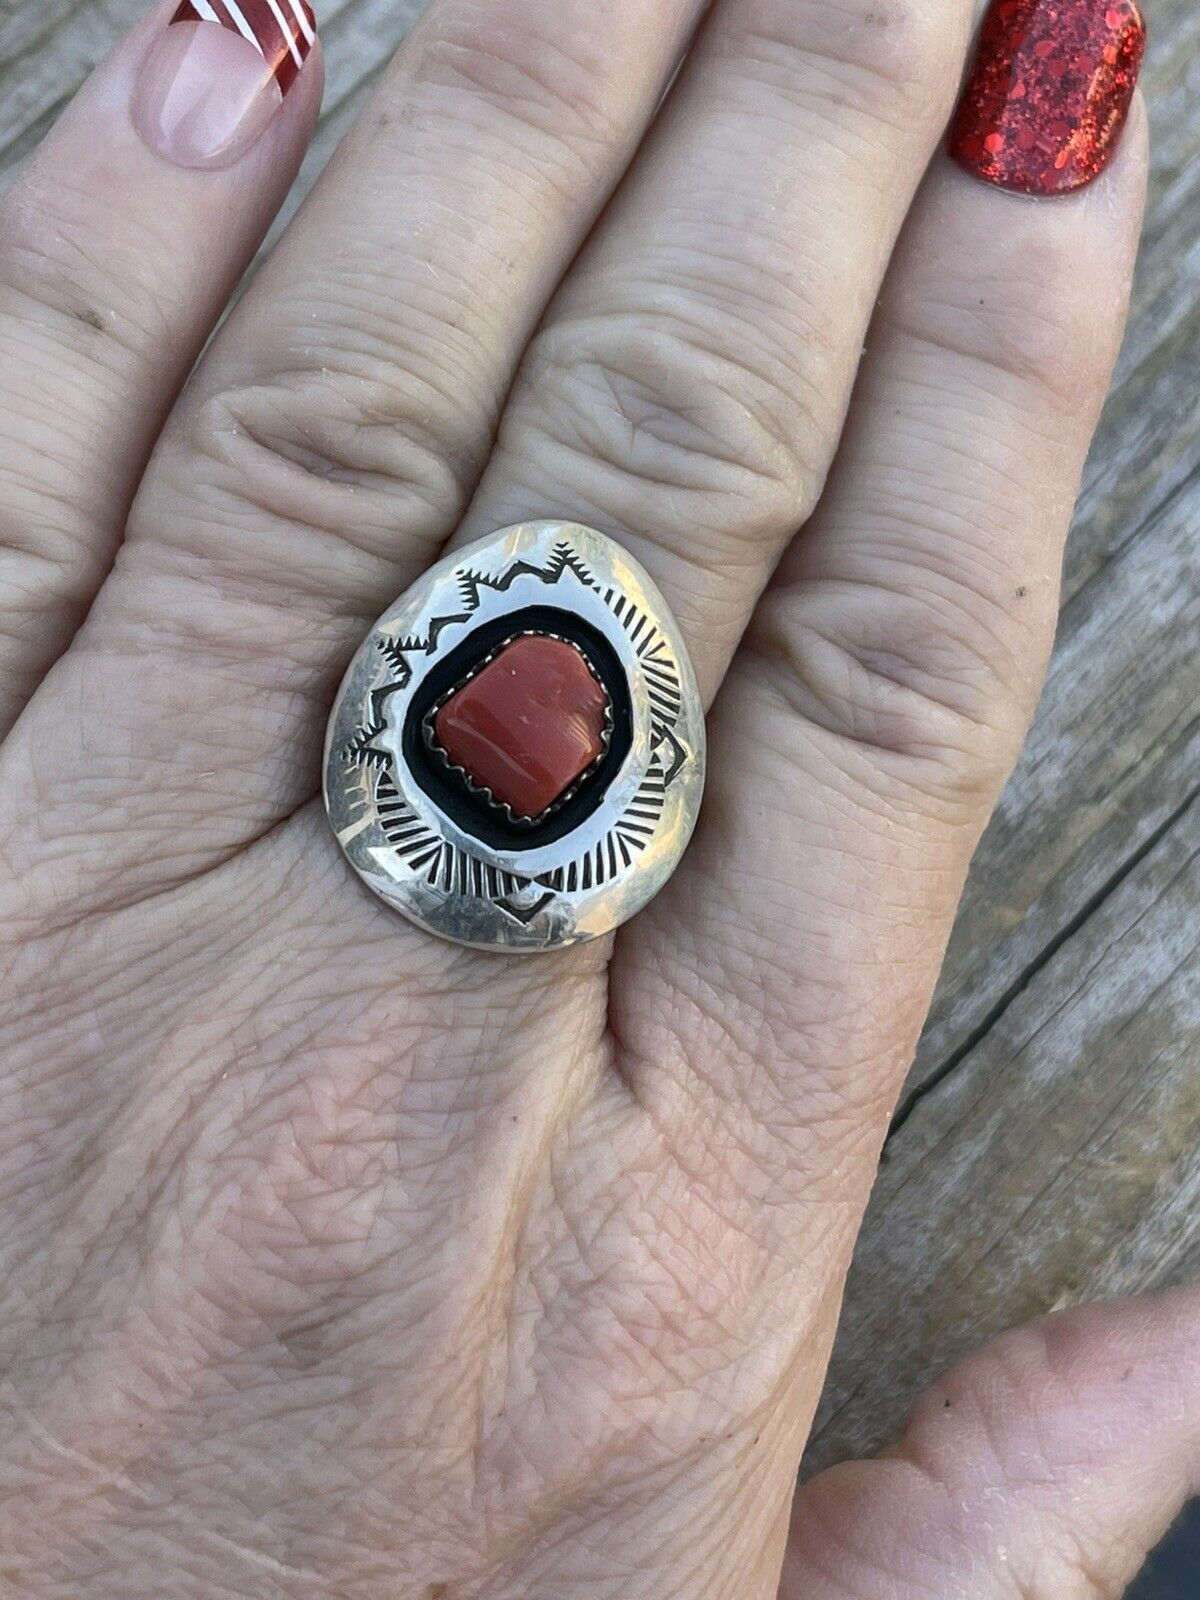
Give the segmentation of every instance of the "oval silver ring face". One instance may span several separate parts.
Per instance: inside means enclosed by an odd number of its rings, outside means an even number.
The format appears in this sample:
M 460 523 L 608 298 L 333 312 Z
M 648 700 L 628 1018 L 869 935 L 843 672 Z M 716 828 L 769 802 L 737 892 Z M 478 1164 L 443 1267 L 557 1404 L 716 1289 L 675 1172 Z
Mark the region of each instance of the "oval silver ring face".
M 612 540 L 579 524 L 541 521 L 511 527 L 455 552 L 432 568 L 378 621 L 349 668 L 332 713 L 325 757 L 325 799 L 332 827 L 351 865 L 380 898 L 428 931 L 461 944 L 510 951 L 549 950 L 607 934 L 641 910 L 669 879 L 690 840 L 698 815 L 705 773 L 705 717 L 686 648 L 665 602 L 643 569 Z

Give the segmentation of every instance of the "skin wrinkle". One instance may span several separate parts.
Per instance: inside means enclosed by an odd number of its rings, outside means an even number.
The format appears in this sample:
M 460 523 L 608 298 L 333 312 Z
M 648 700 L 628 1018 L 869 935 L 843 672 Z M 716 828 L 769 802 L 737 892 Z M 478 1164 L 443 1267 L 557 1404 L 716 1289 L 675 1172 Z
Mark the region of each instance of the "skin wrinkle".
M 0 307 L 15 323 L 36 322 L 40 339 L 49 331 L 79 363 L 83 374 L 93 362 L 106 374 L 112 362 L 147 363 L 153 342 L 174 343 L 169 319 L 146 295 L 162 286 L 165 275 L 155 269 L 155 260 L 174 259 L 173 241 L 163 240 L 156 229 L 139 231 L 139 218 L 131 215 L 124 242 L 126 258 L 114 274 L 111 262 L 95 250 L 91 222 L 92 193 L 88 189 L 65 186 L 60 173 L 51 188 L 6 197 L 0 210 Z M 84 337 L 80 324 L 80 310 L 87 311 L 97 285 L 104 285 L 104 340 Z M 11 206 L 19 207 L 18 217 L 8 214 Z
M 640 315 L 617 316 L 555 331 L 554 340 L 569 352 L 570 367 L 560 363 L 544 343 L 533 355 L 546 396 L 543 427 L 571 428 L 572 438 L 557 441 L 575 446 L 581 463 L 608 466 L 642 486 L 721 493 L 738 503 L 750 506 L 790 489 L 805 473 L 789 462 L 795 431 L 778 421 L 784 396 L 721 347 L 704 343 L 696 329 L 673 328 L 664 316 L 653 326 Z M 566 399 L 574 394 L 585 396 L 585 403 L 563 415 L 555 393 Z M 605 438 L 625 433 L 629 449 L 604 448 Z M 633 463 L 657 456 L 661 464 L 652 472 Z M 599 405 L 588 407 L 589 392 L 599 395 Z M 748 393 L 752 387 L 764 391 L 757 402 Z M 713 478 L 704 477 L 705 467 L 717 469 Z M 582 353 L 593 345 L 600 347 L 589 357 Z M 601 434 L 600 424 L 616 424 Z M 536 434 L 528 446 L 535 455 Z
M 898 558 L 889 570 L 876 551 L 872 579 L 832 578 L 820 584 L 811 581 L 793 590 L 792 634 L 801 636 L 808 617 L 826 630 L 824 642 L 839 646 L 838 634 L 857 643 L 844 645 L 871 680 L 912 693 L 915 706 L 928 701 L 931 736 L 942 711 L 966 726 L 996 732 L 996 705 L 1006 709 L 1011 700 L 999 691 L 1019 687 L 1024 675 L 1013 656 L 997 607 L 989 609 L 979 596 L 979 585 L 971 592 L 952 572 L 945 577 L 931 570 L 914 571 L 910 560 L 908 585 L 901 588 Z M 856 613 L 866 613 L 872 626 L 857 621 Z M 944 660 L 953 667 L 953 673 L 938 669 Z M 789 591 L 779 590 L 786 605 Z M 888 633 L 900 636 L 885 643 Z
M 622 97 L 622 111 L 624 116 L 628 116 L 631 107 L 638 100 L 639 94 L 644 96 L 645 90 L 653 76 L 654 63 L 653 54 L 648 59 L 643 55 L 636 63 L 638 72 L 623 76 L 619 73 L 614 80 L 614 86 Z M 560 227 L 560 219 L 557 215 L 545 218 L 545 226 L 543 231 L 549 234 Z M 505 170 L 504 183 L 511 188 L 514 179 L 513 175 L 521 169 L 510 162 Z M 289 560 L 281 569 L 285 571 L 295 567 L 296 552 L 294 544 L 289 553 Z M 682 20 L 692 9 L 686 6 L 681 6 L 676 22 L 677 29 L 684 24 Z M 402 568 L 386 584 L 390 593 L 402 576 Z M 175 516 L 168 516 L 167 520 L 170 525 L 180 526 L 180 519 Z M 664 23 L 670 21 L 669 15 L 665 16 L 659 11 L 655 11 L 656 22 L 661 17 Z M 331 574 L 327 569 L 322 575 L 326 591 Z M 679 40 L 673 38 L 670 42 L 670 50 L 673 57 Z M 498 403 L 499 397 L 503 390 L 502 384 L 497 390 L 493 404 Z M 480 387 L 477 382 L 469 387 L 468 393 L 474 393 Z M 590 196 L 589 201 L 596 201 L 600 197 Z M 409 576 L 414 575 L 415 567 L 409 570 Z M 577 199 L 577 194 L 572 193 L 573 204 Z M 610 152 L 610 166 L 608 176 L 612 176 Z M 519 289 L 520 284 L 513 284 L 514 290 Z M 473 303 L 479 303 L 479 297 L 475 297 Z M 147 822 L 152 825 L 153 819 L 148 817 Z M 568 215 L 567 222 L 574 222 Z M 561 18 L 556 26 L 563 24 Z M 369 609 L 373 611 L 376 607 L 372 605 Z M 528 183 L 525 188 L 528 194 Z M 482 342 L 486 349 L 486 341 Z
M 37 630 L 1 631 L 4 698 L 0 718 L 7 729 L 56 656 L 67 646 L 105 576 L 154 435 L 225 298 L 258 243 L 262 209 L 281 198 L 298 158 L 312 106 L 306 89 L 270 140 L 279 165 L 230 195 L 219 185 L 181 207 L 177 188 L 141 149 L 126 118 L 113 118 L 128 102 L 131 82 L 158 24 L 153 18 L 138 26 L 122 51 L 99 69 L 0 203 L 0 369 L 8 417 L 18 419 L 24 434 L 19 452 L 38 477 L 27 497 L 9 494 L 0 508 L 0 523 L 46 530 L 46 543 L 55 543 L 55 503 L 70 503 L 76 514 L 57 529 L 63 561 L 35 576 L 43 595 Z M 39 460 L 39 417 L 46 394 L 55 397 L 50 432 L 63 441 L 64 461 Z M 319 89 L 319 62 L 308 76 L 312 90 Z
M 691 1575 L 711 1570 L 713 1540 L 730 1543 L 711 1519 L 685 1512 L 682 1524 L 676 1516 L 666 1525 L 653 1508 L 672 1505 L 678 1480 L 692 1461 L 672 1455 L 668 1448 L 665 1463 L 642 1488 L 607 1495 L 597 1511 L 580 1510 L 566 1518 L 550 1541 L 539 1542 L 530 1563 L 536 1593 L 539 1578 L 547 1592 L 561 1592 L 563 1579 L 545 1571 L 543 1551 L 552 1558 L 559 1544 L 570 1566 L 566 1569 L 577 1582 L 587 1583 L 587 1576 L 571 1560 L 585 1528 L 595 1540 L 595 1592 L 606 1595 L 692 1593 Z M 769 1499 L 751 1473 L 746 1472 L 747 1435 L 752 1446 L 764 1432 L 777 1436 L 785 1427 L 781 1412 L 758 1429 L 752 1424 L 704 1440 L 712 1456 L 714 1482 L 721 1482 L 722 1464 L 737 1464 L 730 1501 L 746 1500 L 746 1508 L 729 1506 L 729 1525 L 753 1523 L 750 1509 L 767 1507 Z M 669 1561 L 652 1563 L 637 1560 L 629 1543 L 607 1537 L 601 1515 L 618 1527 L 635 1520 L 648 1507 L 655 1538 L 664 1550 L 678 1548 Z M 787 1446 L 783 1441 L 760 1452 L 764 1465 L 787 1455 Z M 508 1595 L 515 1592 L 505 1584 L 496 1591 Z M 755 1560 L 748 1550 L 744 1559 L 753 1566 Z M 698 1541 L 694 1532 L 697 1526 L 702 1530 Z
M 807 0 L 784 11 L 757 2 L 745 7 L 746 24 L 730 30 L 735 48 L 745 42 L 762 44 L 770 61 L 790 71 L 788 81 L 802 80 L 814 61 L 863 73 L 871 111 L 890 102 L 894 90 L 906 90 L 920 80 L 937 86 L 943 97 L 950 96 L 961 59 L 969 13 L 963 10 L 947 19 L 945 9 L 924 0 L 890 0 L 865 8 L 858 4 Z M 799 71 L 793 57 L 798 49 L 804 57 Z
M 482 35 L 476 19 L 457 39 L 449 32 L 434 36 L 418 56 L 413 79 L 418 87 L 430 86 L 452 120 L 454 108 L 443 91 L 464 89 L 468 105 L 485 107 L 516 125 L 518 137 L 527 132 L 550 136 L 557 146 L 568 129 L 572 158 L 589 145 L 601 156 L 624 131 L 612 121 L 612 102 L 605 88 L 623 83 L 620 61 L 610 61 L 593 34 L 581 28 L 576 40 L 585 47 L 595 44 L 588 60 L 582 62 L 553 36 L 533 40 L 502 25 Z
M 716 1085 L 703 1077 L 706 1063 L 712 1062 L 722 1075 L 730 1058 L 759 1066 L 771 1088 L 770 1063 L 778 1059 L 792 1069 L 797 1060 L 807 1057 L 816 1065 L 827 1055 L 822 1040 L 806 1036 L 803 1007 L 797 1004 L 793 986 L 789 1005 L 784 988 L 771 993 L 760 970 L 764 958 L 747 949 L 743 963 L 755 973 L 756 986 L 752 997 L 740 995 L 736 951 L 726 959 L 718 979 L 698 961 L 693 970 L 674 966 L 670 974 L 657 975 L 652 989 L 658 1005 L 660 988 L 671 995 L 671 1026 L 654 1030 L 654 1070 L 671 1082 L 700 1080 L 711 1091 Z M 876 1022 L 862 1022 L 848 997 L 845 1015 L 829 1017 L 824 995 L 819 1003 L 821 1026 L 836 1028 L 847 1075 L 860 1076 L 869 1100 L 848 1106 L 842 1096 L 834 1096 L 836 1107 L 819 1098 L 816 1104 L 790 1108 L 782 1084 L 769 1116 L 757 1105 L 751 1108 L 750 1129 L 770 1129 L 777 1137 L 818 1124 L 824 1129 L 841 1114 L 861 1119 L 880 1095 L 887 1098 L 878 1073 Z M 705 1050 L 685 1052 L 680 1047 L 681 1038 L 704 1038 Z M 629 1008 L 641 990 L 636 976 L 628 974 Z M 873 976 L 870 961 L 860 963 L 868 984 Z M 780 953 L 781 977 L 786 973 L 787 956 Z M 791 1169 L 795 1158 L 792 1151 L 786 1164 Z M 632 1062 L 622 1076 L 632 1077 Z M 860 1042 L 855 1033 L 860 1030 L 867 1036 Z M 848 959 L 838 965 L 856 965 Z
M 828 683 L 812 676 L 813 657 L 790 658 L 803 639 L 791 643 L 786 664 L 773 663 L 756 640 L 749 661 L 762 660 L 773 669 L 765 674 L 767 696 L 785 714 L 802 716 L 833 745 L 829 759 L 857 788 L 866 785 L 866 797 L 880 804 L 900 807 L 965 830 L 973 848 L 979 827 L 976 807 L 980 798 L 992 794 L 1009 769 L 1007 752 L 987 742 L 985 731 L 922 695 L 903 690 L 899 706 L 892 705 L 890 720 L 868 701 L 864 730 L 853 700 L 845 698 L 845 657 L 836 651 L 827 667 Z M 828 669 L 834 662 L 842 667 L 841 680 Z
M 230 429 L 215 428 L 217 436 L 225 430 L 226 463 L 246 479 L 246 490 L 260 476 L 265 461 L 294 466 L 312 478 L 332 484 L 349 482 L 355 489 L 396 491 L 404 484 L 414 496 L 417 514 L 433 515 L 459 507 L 479 468 L 490 435 L 484 433 L 465 445 L 457 460 L 428 422 L 428 397 L 421 396 L 420 408 L 399 416 L 381 382 L 378 401 L 366 402 L 362 396 L 368 384 L 355 377 L 354 417 L 340 429 L 328 393 L 323 404 L 311 394 L 311 417 L 297 420 L 287 416 L 282 399 L 268 398 L 261 388 L 249 396 L 224 395 L 219 403 L 228 412 Z M 321 449 L 318 430 L 349 442 L 337 451 Z M 235 439 L 249 446 L 252 460 L 238 463 Z M 313 384 L 313 375 L 295 374 L 297 385 Z M 322 370 L 320 383 L 331 387 L 329 369 Z M 289 428 L 294 432 L 295 446 L 286 438 Z M 384 448 L 372 451 L 371 442 L 376 441 Z M 263 421 L 252 414 L 257 409 L 263 412 Z

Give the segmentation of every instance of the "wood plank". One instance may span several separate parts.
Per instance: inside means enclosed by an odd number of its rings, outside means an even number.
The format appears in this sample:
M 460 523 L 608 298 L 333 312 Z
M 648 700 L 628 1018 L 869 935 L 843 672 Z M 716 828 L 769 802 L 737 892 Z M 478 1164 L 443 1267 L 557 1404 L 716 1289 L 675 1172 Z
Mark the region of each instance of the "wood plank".
M 921 1101 L 888 1151 L 856 1255 L 839 1340 L 810 1450 L 809 1469 L 875 1448 L 897 1426 L 912 1399 L 948 1364 L 1000 1329 L 1084 1296 L 1171 1281 L 1195 1266 L 1200 1249 L 1200 1083 L 1194 1042 L 1200 1035 L 1200 802 L 1196 801 L 1047 965 L 954 1073 Z
M 1176 495 L 1068 601 L 1046 695 L 1016 775 L 1007 790 L 973 869 L 938 993 L 902 1108 L 920 1086 L 943 1075 L 1081 917 L 1086 916 L 1195 794 L 1200 777 L 1200 652 L 1200 557 L 1195 536 L 1200 520 L 1200 470 L 1194 483 Z

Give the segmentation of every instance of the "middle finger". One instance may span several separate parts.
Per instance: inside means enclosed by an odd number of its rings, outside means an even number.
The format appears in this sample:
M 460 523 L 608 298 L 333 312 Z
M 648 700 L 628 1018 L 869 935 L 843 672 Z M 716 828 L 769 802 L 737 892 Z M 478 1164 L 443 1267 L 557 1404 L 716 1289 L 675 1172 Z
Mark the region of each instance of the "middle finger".
M 966 0 L 724 0 L 705 30 L 667 109 L 606 219 L 564 286 L 526 360 L 504 417 L 499 442 L 459 536 L 464 540 L 533 516 L 589 522 L 619 538 L 641 560 L 676 609 L 706 695 L 713 694 L 781 548 L 813 508 L 836 446 L 874 303 L 901 224 L 945 122 L 958 84 L 973 6 Z

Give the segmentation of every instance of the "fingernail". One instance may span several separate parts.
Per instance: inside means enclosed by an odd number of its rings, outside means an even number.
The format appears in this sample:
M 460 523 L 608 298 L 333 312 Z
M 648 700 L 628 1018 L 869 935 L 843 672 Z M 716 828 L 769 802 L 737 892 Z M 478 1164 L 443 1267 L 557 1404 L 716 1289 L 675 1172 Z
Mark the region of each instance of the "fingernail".
M 246 154 L 274 118 L 315 42 L 315 18 L 306 0 L 185 0 L 146 58 L 135 92 L 133 114 L 136 126 L 147 143 L 172 163 L 191 168 L 218 168 L 232 165 Z
M 993 0 L 983 22 L 978 52 L 949 139 L 950 154 L 979 178 L 1005 188 L 1036 195 L 1055 195 L 1075 190 L 1093 181 L 1111 161 L 1128 114 L 1146 45 L 1146 27 L 1134 0 Z

